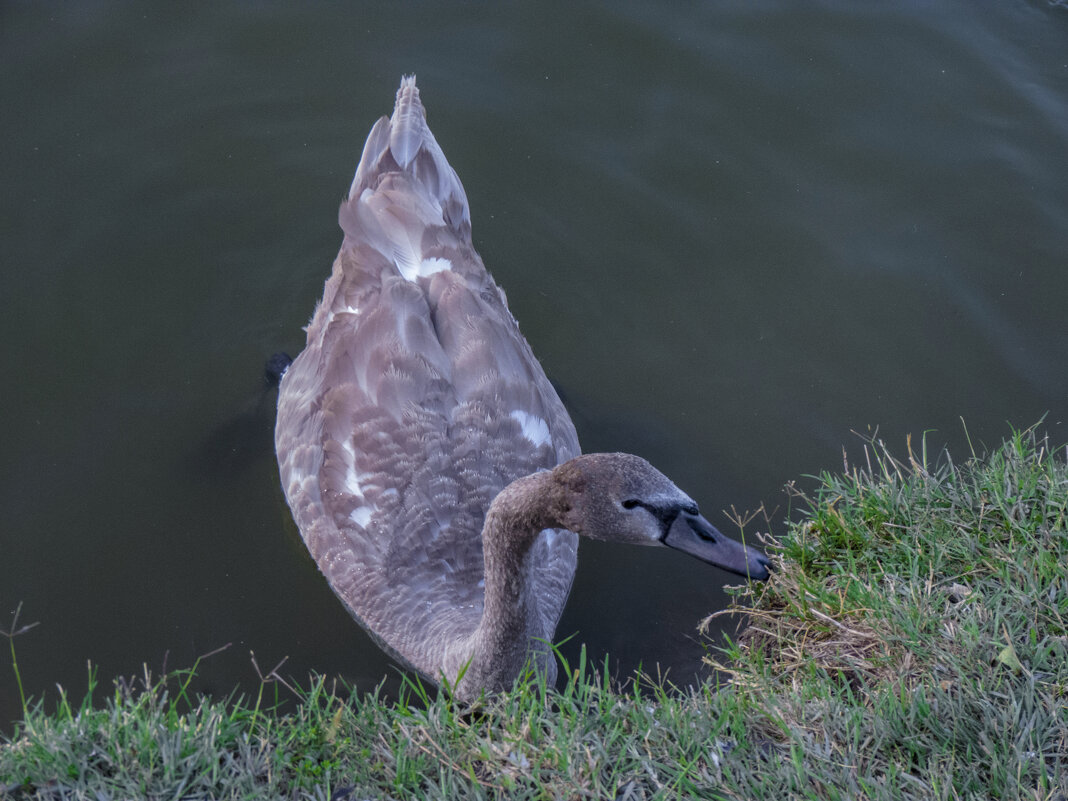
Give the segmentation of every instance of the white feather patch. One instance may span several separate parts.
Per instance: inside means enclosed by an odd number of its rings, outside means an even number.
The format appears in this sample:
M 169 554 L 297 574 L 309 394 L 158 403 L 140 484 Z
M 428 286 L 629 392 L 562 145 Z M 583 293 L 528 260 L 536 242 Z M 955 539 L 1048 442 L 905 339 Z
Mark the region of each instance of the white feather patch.
M 401 275 L 408 281 L 413 281 L 421 277 L 427 277 L 441 271 L 453 269 L 449 259 L 433 257 L 417 261 L 415 255 L 406 253 L 399 250 L 394 253 L 394 261 Z
M 342 452 L 346 463 L 345 484 L 350 494 L 361 502 L 365 501 L 363 485 L 371 476 L 369 474 L 357 472 L 355 465 L 355 450 L 351 442 L 342 442 Z M 356 507 L 348 517 L 357 525 L 365 527 L 372 517 L 373 510 L 369 504 Z
M 450 260 L 443 258 L 434 257 L 425 259 L 421 262 L 419 274 L 422 278 L 444 270 L 452 270 L 452 265 Z
M 366 506 L 362 506 L 353 510 L 350 514 L 350 518 L 353 522 L 361 527 L 366 527 L 370 520 L 372 515 L 372 511 L 370 507 Z
M 509 415 L 520 424 L 523 435 L 536 446 L 551 445 L 551 437 L 546 421 L 523 410 L 514 410 Z

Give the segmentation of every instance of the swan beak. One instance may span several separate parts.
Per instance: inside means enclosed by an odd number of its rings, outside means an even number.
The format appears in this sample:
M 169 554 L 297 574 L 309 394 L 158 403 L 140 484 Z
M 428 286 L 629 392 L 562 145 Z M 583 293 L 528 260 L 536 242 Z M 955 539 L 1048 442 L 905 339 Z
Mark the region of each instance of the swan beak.
M 693 515 L 683 512 L 676 517 L 661 540 L 663 544 L 731 572 L 757 580 L 768 579 L 770 562 L 761 552 L 725 536 L 701 515 Z

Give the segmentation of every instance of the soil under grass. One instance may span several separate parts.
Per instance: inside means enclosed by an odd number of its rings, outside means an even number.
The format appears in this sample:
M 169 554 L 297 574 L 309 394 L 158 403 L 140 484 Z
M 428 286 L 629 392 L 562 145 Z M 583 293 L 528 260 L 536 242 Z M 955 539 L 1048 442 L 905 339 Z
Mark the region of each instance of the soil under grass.
M 767 543 L 777 568 L 769 582 L 739 587 L 736 598 L 750 617 L 740 640 L 710 651 L 709 661 L 732 681 L 680 692 L 642 679 L 616 689 L 586 664 L 566 665 L 564 690 L 548 690 L 533 677 L 521 680 L 514 690 L 471 708 L 410 683 L 400 703 L 351 692 L 323 679 L 312 680 L 288 714 L 275 713 L 264 698 L 280 689 L 265 683 L 259 698 L 210 700 L 188 696 L 188 672 L 116 682 L 108 697 L 74 704 L 62 697 L 54 713 L 29 700 L 16 733 L 0 744 L 0 799 L 59 798 L 394 798 L 1039 799 L 1068 801 L 1068 473 L 1064 450 L 1031 429 L 1015 433 L 996 451 L 958 463 L 943 453 L 930 465 L 924 448 L 896 460 L 875 440 L 839 474 L 820 475 L 810 490 L 790 487 L 802 508 L 779 541 Z

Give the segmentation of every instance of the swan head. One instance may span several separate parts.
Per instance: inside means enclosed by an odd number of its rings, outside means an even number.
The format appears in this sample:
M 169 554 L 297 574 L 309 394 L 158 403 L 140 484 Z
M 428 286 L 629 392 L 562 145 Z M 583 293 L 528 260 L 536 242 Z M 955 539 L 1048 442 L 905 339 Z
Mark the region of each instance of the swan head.
M 697 504 L 668 478 L 645 460 L 629 453 L 585 454 L 554 469 L 554 476 L 563 490 L 564 523 L 568 529 L 588 538 L 639 545 L 665 545 L 731 572 L 762 581 L 769 576 L 769 561 L 761 552 L 725 536 L 700 514 Z

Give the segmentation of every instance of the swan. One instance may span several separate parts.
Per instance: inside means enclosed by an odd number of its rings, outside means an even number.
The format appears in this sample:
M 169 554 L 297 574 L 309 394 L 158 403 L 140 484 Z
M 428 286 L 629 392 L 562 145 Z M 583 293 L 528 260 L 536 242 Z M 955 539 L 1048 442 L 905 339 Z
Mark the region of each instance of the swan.
M 576 569 L 578 535 L 615 542 L 673 547 L 732 572 L 763 580 L 768 574 L 764 555 L 722 535 L 699 513 L 697 504 L 645 460 L 629 454 L 581 454 L 575 428 L 472 244 L 470 213 L 464 188 L 428 127 L 414 76 L 403 77 L 391 118 L 381 117 L 371 130 L 339 218 L 344 240 L 307 329 L 306 346 L 283 374 L 279 389 L 275 444 L 284 494 L 310 554 L 345 607 L 390 656 L 436 683 L 447 682 L 460 700 L 505 689 L 530 665 L 553 683 L 557 668 L 549 648 Z

